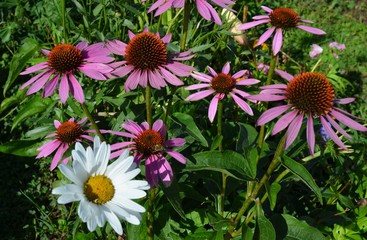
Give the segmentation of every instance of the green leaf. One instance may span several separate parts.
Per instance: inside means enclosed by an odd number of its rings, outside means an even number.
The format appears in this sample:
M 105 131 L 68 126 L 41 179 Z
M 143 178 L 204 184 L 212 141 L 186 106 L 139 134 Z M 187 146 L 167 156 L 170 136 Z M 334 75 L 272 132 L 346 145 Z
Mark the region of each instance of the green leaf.
M 0 152 L 11 154 L 19 156 L 29 157 L 36 156 L 38 153 L 37 149 L 45 143 L 38 140 L 16 140 L 18 141 L 13 141 L 0 145 Z
M 271 210 L 274 210 L 274 208 L 276 204 L 277 195 L 281 189 L 281 185 L 279 183 L 275 182 L 273 182 L 269 188 L 268 184 L 264 185 L 266 186 L 266 190 L 268 194 L 268 197 L 269 201 Z
M 244 224 L 242 226 L 242 238 L 240 239 L 245 240 L 251 240 L 253 239 L 253 235 L 254 235 L 252 230 L 248 225 Z
M 281 158 L 282 162 L 283 165 L 287 168 L 294 174 L 300 178 L 317 196 L 319 201 L 321 204 L 323 203 L 322 196 L 320 189 L 315 182 L 312 176 L 305 167 L 301 164 L 288 157 L 284 154 Z
M 26 89 L 25 89 L 18 91 L 16 94 L 4 99 L 1 103 L 0 106 L 0 114 L 4 111 L 13 106 L 21 102 L 26 97 L 25 95 Z
M 183 129 L 184 127 L 183 131 L 185 131 L 196 140 L 200 142 L 202 146 L 207 147 L 208 147 L 208 143 L 207 141 L 201 133 L 194 120 L 190 115 L 183 113 L 177 112 L 171 115 L 182 124 Z
M 275 230 L 271 222 L 265 217 L 262 209 L 261 204 L 259 199 L 256 199 L 256 227 L 254 237 L 259 240 L 274 240 L 276 239 L 276 235 Z
M 45 111 L 52 102 L 52 100 L 48 98 L 42 98 L 39 96 L 35 96 L 24 106 L 22 108 L 14 119 L 13 125 L 11 130 L 18 126 L 17 125 L 34 115 Z
M 186 219 L 185 214 L 183 210 L 181 205 L 181 201 L 179 193 L 179 186 L 176 181 L 172 180 L 171 185 L 168 187 L 164 187 L 163 185 L 161 189 L 163 190 L 164 194 L 167 198 L 171 205 L 180 216 L 184 219 Z
M 201 45 L 194 47 L 191 49 L 193 53 L 194 53 L 198 52 L 203 51 L 210 48 L 210 47 L 214 45 L 214 43 L 210 43 L 212 44 L 207 44 Z
M 301 221 L 290 215 L 286 214 L 278 215 L 271 218 L 271 222 L 272 222 L 275 229 L 277 229 L 276 233 L 277 235 L 277 239 L 288 240 L 326 240 L 325 236 L 317 229 L 309 225 L 305 221 Z
M 237 142 L 236 149 L 238 152 L 245 153 L 249 151 L 249 149 L 252 149 L 256 143 L 256 140 L 258 136 L 258 133 L 254 127 L 250 125 L 241 123 L 238 123 L 239 128 L 240 128 L 238 136 L 238 140 Z
M 217 136 L 219 135 L 216 135 L 211 145 L 211 146 L 210 150 L 214 150 L 218 148 L 223 139 L 223 135 Z
M 243 180 L 253 180 L 256 176 L 256 172 L 254 172 L 248 160 L 247 160 L 240 154 L 236 152 L 230 150 L 222 151 L 209 151 L 197 153 L 193 155 L 196 161 L 195 164 L 189 161 L 183 171 L 187 171 L 210 170 L 225 173 L 232 177 Z
M 4 88 L 3 93 L 5 97 L 5 95 L 7 91 L 16 79 L 21 71 L 23 70 L 27 62 L 34 54 L 39 48 L 38 42 L 35 40 L 31 38 L 27 38 L 19 49 L 14 55 L 10 63 L 9 70 L 9 74 L 6 82 Z

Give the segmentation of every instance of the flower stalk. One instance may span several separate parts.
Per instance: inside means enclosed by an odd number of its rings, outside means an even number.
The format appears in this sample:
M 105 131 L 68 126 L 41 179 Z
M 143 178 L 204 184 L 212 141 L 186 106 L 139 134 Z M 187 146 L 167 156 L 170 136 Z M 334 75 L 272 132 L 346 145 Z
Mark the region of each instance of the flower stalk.
M 284 149 L 285 142 L 286 138 L 286 134 L 285 134 L 279 143 L 273 158 L 267 170 L 261 179 L 255 186 L 250 196 L 245 200 L 234 221 L 232 222 L 230 227 L 225 236 L 225 240 L 232 238 L 232 235 L 235 229 L 235 228 L 241 219 L 241 218 L 248 209 L 253 201 L 258 195 L 259 192 L 267 181 L 268 181 L 271 175 L 278 166 L 279 166 L 280 162 L 279 158 Z
M 84 113 L 90 122 L 93 128 L 95 129 L 96 133 L 100 139 L 102 141 L 106 141 L 101 132 L 99 129 L 99 128 L 95 122 L 93 117 L 89 111 L 87 105 L 86 107 L 85 103 L 81 103 L 81 106 Z

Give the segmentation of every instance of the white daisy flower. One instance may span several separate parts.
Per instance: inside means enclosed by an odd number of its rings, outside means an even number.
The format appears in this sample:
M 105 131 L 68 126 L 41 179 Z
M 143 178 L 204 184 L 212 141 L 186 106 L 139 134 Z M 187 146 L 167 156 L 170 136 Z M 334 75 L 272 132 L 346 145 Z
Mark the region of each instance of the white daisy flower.
M 73 183 L 58 187 L 54 189 L 51 193 L 61 195 L 58 199 L 58 204 L 66 204 L 71 202 L 80 201 L 78 209 L 78 214 L 82 221 L 87 223 L 87 226 L 90 231 L 94 231 L 97 226 L 102 227 L 107 221 L 118 234 L 122 235 L 123 231 L 119 218 L 135 225 L 140 224 L 141 217 L 140 213 L 145 212 L 145 208 L 131 200 L 137 199 L 147 196 L 145 190 L 149 190 L 149 184 L 144 180 L 131 180 L 140 173 L 140 170 L 133 161 L 133 157 L 128 155 L 128 151 L 123 152 L 112 164 L 108 165 L 110 154 L 110 146 L 104 142 L 101 143 L 99 138 L 95 136 L 93 150 L 90 146 L 85 150 L 80 143 L 76 143 L 75 150 L 72 151 L 73 162 L 71 166 L 63 164 L 59 165 L 60 171 Z

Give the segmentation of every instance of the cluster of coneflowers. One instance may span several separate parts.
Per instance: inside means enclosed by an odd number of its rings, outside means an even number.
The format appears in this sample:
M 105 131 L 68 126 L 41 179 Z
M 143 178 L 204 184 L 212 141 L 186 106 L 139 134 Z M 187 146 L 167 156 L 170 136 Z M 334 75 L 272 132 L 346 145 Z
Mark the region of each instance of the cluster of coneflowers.
M 265 111 L 257 121 L 257 125 L 263 125 L 281 116 L 275 124 L 271 134 L 277 134 L 287 128 L 285 149 L 293 143 L 306 119 L 306 133 L 310 154 L 314 153 L 315 139 L 314 122 L 318 119 L 331 139 L 341 148 L 347 148 L 337 135 L 336 131 L 350 139 L 351 137 L 339 124 L 361 131 L 367 131 L 367 128 L 353 120 L 355 117 L 341 109 L 336 105 L 352 103 L 353 98 L 337 99 L 330 81 L 321 73 L 307 72 L 294 76 L 280 70 L 274 70 L 287 81 L 282 84 L 273 84 L 260 87 L 261 91 L 254 96 L 245 91 L 246 86 L 258 84 L 259 80 L 253 78 L 248 70 L 240 70 L 232 75 L 229 63 L 225 64 L 220 72 L 208 66 L 209 74 L 196 72 L 195 68 L 181 62 L 192 59 L 194 55 L 189 51 L 178 53 L 169 53 L 166 46 L 171 40 L 172 35 L 168 34 L 162 37 L 157 33 L 150 33 L 146 27 L 142 33 L 127 32 L 130 40 L 127 44 L 119 40 L 115 40 L 89 45 L 85 41 L 74 46 L 64 42 L 50 50 L 41 50 L 48 57 L 46 61 L 26 69 L 21 75 L 39 72 L 20 88 L 29 87 L 27 94 L 34 94 L 43 88 L 42 97 L 51 96 L 57 89 L 61 103 L 66 103 L 69 93 L 82 105 L 85 100 L 82 86 L 78 80 L 78 74 L 82 73 L 92 79 L 105 80 L 112 78 L 124 78 L 124 92 L 133 91 L 139 86 L 143 88 L 150 87 L 159 90 L 168 86 L 182 86 L 186 84 L 179 78 L 191 76 L 200 82 L 185 88 L 189 90 L 200 90 L 188 96 L 186 101 L 195 101 L 212 96 L 208 112 L 209 121 L 213 122 L 217 112 L 218 103 L 226 97 L 231 98 L 243 111 L 252 116 L 253 112 L 247 100 L 254 102 L 277 101 L 278 105 Z M 61 195 L 58 199 L 60 205 L 80 200 L 78 213 L 83 222 L 86 222 L 89 230 L 94 231 L 97 226 L 102 227 L 107 221 L 119 235 L 123 232 L 119 219 L 123 219 L 133 224 L 139 224 L 141 219 L 140 213 L 146 210 L 132 200 L 144 197 L 149 187 L 158 185 L 160 179 L 167 187 L 173 179 L 173 171 L 165 155 L 168 155 L 185 165 L 187 159 L 173 148 L 183 146 L 186 141 L 182 138 L 166 139 L 167 130 L 163 121 L 159 119 L 150 125 L 146 122 L 139 124 L 131 120 L 126 120 L 122 127 L 126 132 L 99 130 L 103 134 L 110 133 L 128 140 L 109 145 L 98 137 L 93 138 L 89 134 L 97 131 L 89 129 L 90 124 L 85 124 L 86 118 L 76 121 L 72 118 L 65 122 L 54 121 L 56 132 L 47 136 L 54 139 L 38 149 L 38 158 L 54 155 L 50 167 L 52 171 L 58 164 L 60 170 L 72 183 L 54 189 L 52 193 Z M 271 27 L 259 39 L 257 45 L 264 43 L 274 34 L 272 48 L 274 57 L 282 48 L 283 31 L 297 28 L 316 34 L 326 34 L 322 30 L 301 24 L 313 22 L 301 19 L 293 10 L 286 8 L 272 9 L 262 6 L 268 14 L 252 17 L 256 21 L 243 24 L 237 29 L 246 30 L 261 24 L 267 24 Z M 204 18 L 222 24 L 218 14 L 206 0 L 196 0 L 197 9 Z M 183 8 L 185 1 L 171 0 L 159 0 L 150 7 L 149 12 L 155 10 L 156 17 L 171 7 Z M 132 180 L 141 172 L 137 166 L 144 160 L 147 180 Z M 233 11 L 228 5 L 236 3 L 229 0 L 213 0 L 212 2 L 221 7 Z M 93 147 L 84 148 L 81 143 L 87 140 L 93 142 Z M 113 54 L 124 57 L 123 61 L 115 62 Z M 109 160 L 116 158 L 109 166 Z M 71 156 L 67 151 L 72 147 Z M 72 157 L 72 164 L 67 164 Z M 263 65 L 264 70 L 270 68 Z

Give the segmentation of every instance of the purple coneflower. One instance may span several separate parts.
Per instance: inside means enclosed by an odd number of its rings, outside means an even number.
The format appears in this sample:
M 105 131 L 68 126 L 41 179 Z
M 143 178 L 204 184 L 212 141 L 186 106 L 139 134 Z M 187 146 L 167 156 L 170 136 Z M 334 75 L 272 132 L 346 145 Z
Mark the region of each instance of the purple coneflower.
M 201 16 L 205 19 L 209 21 L 212 21 L 218 25 L 222 25 L 222 22 L 218 14 L 210 3 L 206 0 L 195 0 L 198 11 Z M 166 11 L 171 7 L 176 8 L 183 8 L 185 3 L 185 0 L 158 0 L 149 8 L 148 13 L 149 13 L 157 9 L 155 13 L 155 17 L 160 15 Z M 230 0 L 212 0 L 211 2 L 223 8 L 234 12 L 235 11 L 226 5 L 235 4 L 235 2 Z M 145 2 L 145 0 L 141 1 Z
M 68 97 L 69 91 L 79 103 L 84 103 L 84 94 L 81 86 L 75 76 L 75 74 L 79 71 L 91 78 L 99 80 L 105 80 L 108 78 L 104 75 L 114 70 L 106 64 L 111 62 L 115 59 L 109 56 L 110 51 L 104 47 L 104 43 L 98 43 L 88 46 L 88 42 L 81 42 L 75 46 L 65 43 L 60 44 L 56 46 L 50 51 L 42 49 L 41 52 L 47 56 L 48 60 L 31 67 L 20 73 L 22 75 L 29 74 L 40 70 L 44 70 L 32 78 L 20 87 L 23 89 L 30 85 L 32 85 L 27 92 L 27 96 L 38 91 L 44 86 L 42 97 L 47 97 L 52 95 L 55 91 L 60 78 L 59 91 L 60 100 L 65 103 Z
M 258 25 L 270 23 L 272 25 L 265 33 L 264 32 L 255 46 L 258 46 L 265 42 L 275 31 L 272 47 L 275 56 L 280 50 L 282 45 L 283 40 L 283 35 L 282 31 L 294 28 L 298 28 L 316 35 L 322 35 L 326 33 L 320 29 L 302 25 L 299 25 L 299 23 L 314 23 L 309 20 L 303 20 L 299 17 L 297 13 L 292 10 L 288 8 L 277 8 L 273 10 L 266 6 L 262 6 L 262 9 L 268 13 L 268 15 L 262 15 L 254 16 L 253 19 L 257 21 L 255 21 L 242 24 L 238 29 L 241 30 L 246 30 L 254 27 Z
M 50 169 L 51 171 L 55 168 L 62 158 L 65 152 L 72 146 L 77 142 L 82 142 L 84 138 L 93 142 L 93 138 L 87 134 L 92 133 L 96 130 L 87 130 L 83 129 L 89 126 L 89 124 L 83 124 L 87 118 L 84 118 L 77 122 L 74 121 L 74 117 L 68 120 L 68 121 L 61 123 L 58 120 L 54 120 L 54 125 L 56 129 L 56 133 L 52 133 L 45 138 L 56 137 L 55 139 L 49 142 L 37 149 L 39 153 L 36 158 L 48 157 L 51 153 L 56 152 L 51 163 Z M 69 156 L 60 161 L 65 164 L 69 161 L 70 157 Z
M 247 86 L 256 84 L 261 81 L 251 78 L 242 78 L 249 72 L 246 70 L 242 70 L 232 75 L 229 74 L 230 70 L 230 64 L 226 63 L 222 68 L 222 72 L 218 74 L 210 67 L 207 68 L 212 76 L 203 73 L 195 72 L 191 74 L 194 78 L 204 83 L 196 84 L 192 85 L 186 88 L 188 90 L 195 90 L 199 89 L 208 88 L 208 89 L 189 95 L 185 100 L 192 101 L 196 101 L 207 97 L 212 94 L 214 94 L 214 96 L 210 103 L 209 107 L 208 116 L 210 121 L 213 122 L 215 116 L 217 111 L 218 103 L 220 101 L 227 95 L 230 95 L 237 104 L 249 115 L 253 115 L 253 112 L 251 108 L 242 98 L 247 98 L 250 94 L 237 88 L 239 86 Z
M 307 128 L 306 135 L 309 148 L 312 155 L 314 154 L 315 138 L 314 123 L 314 119 L 319 119 L 328 136 L 340 147 L 346 150 L 346 147 L 336 134 L 335 130 L 350 140 L 351 136 L 339 125 L 341 123 L 348 127 L 361 131 L 366 132 L 367 128 L 352 119 L 356 117 L 335 106 L 337 104 L 348 104 L 354 101 L 354 98 L 335 99 L 333 86 L 323 74 L 314 72 L 306 72 L 289 79 L 289 84 L 276 84 L 260 87 L 262 89 L 261 94 L 250 96 L 251 99 L 262 101 L 278 101 L 285 100 L 287 104 L 274 107 L 267 110 L 258 119 L 257 125 L 263 125 L 267 123 L 286 112 L 276 123 L 272 131 L 272 135 L 276 134 L 288 127 L 285 145 L 285 150 L 293 143 L 299 132 L 303 122 L 304 118 L 307 118 Z
M 139 125 L 133 121 L 129 120 L 121 126 L 130 133 L 122 132 L 109 131 L 110 133 L 121 136 L 131 138 L 131 141 L 118 143 L 111 145 L 111 151 L 118 150 L 111 154 L 111 158 L 118 156 L 127 149 L 134 152 L 133 154 L 135 162 L 139 164 L 142 159 L 145 159 L 146 174 L 146 178 L 150 185 L 154 186 L 158 185 L 158 175 L 165 185 L 169 185 L 171 183 L 173 176 L 173 171 L 168 161 L 163 155 L 163 151 L 181 163 L 186 165 L 186 159 L 182 154 L 169 148 L 183 146 L 186 141 L 182 138 L 176 138 L 168 140 L 165 140 L 166 136 L 166 127 L 161 119 L 153 123 L 152 129 L 150 129 L 147 121 Z
M 177 54 L 168 54 L 166 45 L 170 42 L 172 34 L 168 34 L 161 38 L 160 39 L 159 33 L 154 34 L 149 32 L 146 27 L 143 32 L 136 35 L 129 31 L 128 34 L 131 41 L 127 44 L 117 40 L 109 41 L 107 45 L 111 52 L 125 57 L 125 61 L 117 62 L 118 66 L 124 65 L 118 68 L 110 74 L 118 77 L 122 77 L 130 73 L 124 86 L 126 92 L 136 89 L 138 84 L 145 88 L 148 83 L 154 88 L 159 89 L 166 86 L 166 81 L 171 84 L 176 86 L 183 85 L 183 83 L 177 76 L 182 77 L 189 76 L 191 71 L 195 70 L 195 68 L 179 62 L 178 61 L 188 60 L 192 58 L 191 51 L 188 51 Z

